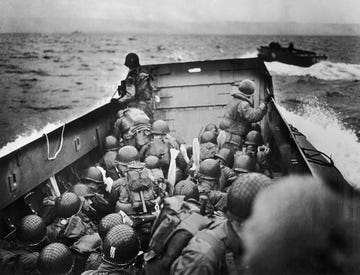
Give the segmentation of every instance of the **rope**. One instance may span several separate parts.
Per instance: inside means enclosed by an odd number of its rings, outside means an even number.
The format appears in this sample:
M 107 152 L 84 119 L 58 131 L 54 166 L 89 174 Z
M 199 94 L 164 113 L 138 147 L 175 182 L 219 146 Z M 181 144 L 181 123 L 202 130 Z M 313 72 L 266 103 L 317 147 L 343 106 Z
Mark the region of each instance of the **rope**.
M 45 132 L 44 134 L 46 138 L 47 144 L 48 157 L 46 158 L 49 160 L 55 160 L 57 156 L 60 152 L 63 146 L 64 135 L 65 123 L 62 128 L 61 137 L 61 139 L 60 144 L 58 149 L 52 158 L 51 156 L 50 158 L 50 145 L 48 136 Z
M 331 157 L 324 153 L 320 151 L 312 149 L 306 148 L 301 147 L 302 150 L 309 162 L 311 162 L 319 165 L 331 167 L 335 167 L 334 163 Z M 325 161 L 320 159 L 318 159 L 314 158 L 319 156 L 323 156 L 323 157 L 328 159 L 328 162 Z M 307 151 L 309 152 L 311 153 L 307 153 Z M 311 154 L 312 153 L 314 154 Z

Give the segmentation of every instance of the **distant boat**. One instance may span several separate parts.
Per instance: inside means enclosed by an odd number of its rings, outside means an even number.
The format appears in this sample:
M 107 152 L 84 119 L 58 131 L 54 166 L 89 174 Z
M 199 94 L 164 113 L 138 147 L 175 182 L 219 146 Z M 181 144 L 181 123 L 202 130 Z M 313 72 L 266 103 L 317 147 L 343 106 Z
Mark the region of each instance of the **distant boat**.
M 72 34 L 70 35 L 79 35 L 83 33 L 80 31 L 74 31 L 70 33 Z
M 293 65 L 305 67 L 309 67 L 318 62 L 322 60 L 326 60 L 328 56 L 324 55 L 318 55 L 314 52 L 300 49 L 295 49 L 293 43 L 290 43 L 288 47 L 283 47 L 277 42 L 272 42 L 267 46 L 261 46 L 257 49 L 258 51 L 258 57 L 263 60 L 268 62 L 275 61 Z

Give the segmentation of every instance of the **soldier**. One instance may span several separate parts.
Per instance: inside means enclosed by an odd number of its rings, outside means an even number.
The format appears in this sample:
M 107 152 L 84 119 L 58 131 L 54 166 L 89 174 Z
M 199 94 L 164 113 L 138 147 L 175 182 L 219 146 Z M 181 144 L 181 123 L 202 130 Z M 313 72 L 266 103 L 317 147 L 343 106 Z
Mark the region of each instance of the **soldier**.
M 104 240 L 107 233 L 115 226 L 125 224 L 123 217 L 120 213 L 111 213 L 113 214 L 109 214 L 103 218 L 102 219 L 99 223 L 98 228 L 98 233 L 102 241 Z M 101 250 L 103 249 L 95 249 L 97 250 L 91 252 L 87 259 L 84 270 L 97 270 L 99 267 L 101 263 Z
M 116 212 L 121 210 L 127 214 L 130 218 L 134 220 L 134 224 L 141 239 L 144 246 L 147 244 L 151 229 L 151 225 L 155 218 L 155 213 L 159 207 L 162 194 L 162 190 L 156 185 L 154 179 L 150 170 L 145 167 L 145 164 L 138 161 L 139 155 L 135 147 L 131 146 L 125 146 L 119 150 L 118 159 L 122 166 L 123 173 L 123 177 L 114 182 L 110 197 L 110 204 L 115 205 Z
M 264 145 L 263 138 L 260 132 L 253 130 L 247 134 L 244 144 L 245 146 L 245 153 L 255 159 L 256 165 L 256 171 L 265 174 L 270 177 L 272 177 L 272 174 L 270 166 L 270 156 L 271 152 L 269 147 L 268 145 Z
M 241 81 L 238 88 L 238 92 L 232 93 L 232 97 L 231 101 L 227 105 L 224 117 L 220 124 L 220 128 L 226 132 L 221 143 L 222 144 L 226 142 L 236 142 L 237 147 L 241 149 L 243 141 L 248 133 L 251 129 L 251 123 L 258 122 L 263 118 L 267 111 L 267 105 L 271 99 L 271 95 L 268 95 L 264 100 L 257 108 L 253 108 L 253 103 L 247 98 L 254 93 L 255 89 L 255 83 L 248 79 Z
M 207 200 L 206 214 L 210 214 L 215 210 L 224 211 L 224 206 L 226 193 L 220 191 L 220 182 L 219 182 L 221 175 L 221 170 L 219 162 L 213 159 L 206 159 L 200 163 L 200 167 L 196 177 L 198 181 L 198 186 L 201 198 L 201 200 Z
M 217 145 L 217 138 L 216 134 L 212 131 L 206 131 L 201 134 L 199 139 L 200 147 L 200 160 L 204 160 L 210 158 L 214 158 L 216 153 L 218 149 Z
M 151 130 L 152 138 L 151 142 L 144 146 L 140 152 L 140 159 L 143 161 L 146 157 L 151 155 L 159 158 L 159 163 L 160 167 L 163 171 L 166 178 L 168 175 L 168 171 L 170 164 L 171 160 L 170 149 L 174 149 L 179 150 L 182 142 L 169 135 L 170 131 L 168 124 L 162 120 L 156 120 L 153 124 Z M 176 156 L 176 165 L 182 170 L 186 170 L 187 164 L 181 152 Z
M 219 274 L 239 274 L 242 270 L 241 262 L 243 253 L 242 244 L 242 223 L 250 214 L 252 203 L 257 193 L 261 190 L 266 188 L 272 183 L 271 179 L 261 174 L 251 173 L 238 177 L 231 186 L 227 195 L 227 206 L 226 219 L 214 223 L 207 229 L 197 232 L 182 252 L 181 256 L 177 258 L 172 265 L 170 274 L 176 275 L 180 274 L 185 275 L 189 274 L 196 275 Z
M 130 53 L 126 56 L 124 65 L 128 67 L 129 71 L 125 81 L 122 81 L 121 86 L 118 87 L 118 92 L 121 97 L 120 102 L 125 103 L 130 107 L 133 107 L 141 109 L 146 113 L 151 120 L 153 120 L 153 113 L 152 109 L 153 101 L 153 94 L 155 90 L 151 83 L 154 79 L 153 76 L 141 68 L 138 55 L 134 53 Z
M 123 145 L 131 145 L 135 147 L 139 150 L 146 144 L 150 141 L 151 137 L 151 121 L 147 114 L 142 110 L 138 108 L 127 108 L 120 110 L 117 114 L 117 118 L 114 124 L 114 136 L 120 140 Z
M 45 275 L 48 274 L 68 274 L 72 271 L 73 263 L 73 257 L 68 247 L 61 243 L 51 243 L 42 249 L 38 261 L 38 269 L 40 273 Z
M 103 242 L 102 261 L 100 265 L 97 270 L 89 270 L 82 273 L 82 275 L 103 274 L 141 274 L 139 269 L 135 268 L 134 265 L 138 254 L 140 250 L 140 241 L 134 229 L 127 225 L 123 224 L 124 225 L 117 225 L 110 229 L 110 230 L 106 235 Z
M 230 149 L 226 148 L 221 148 L 217 154 L 215 154 L 215 159 L 218 159 L 220 164 L 221 171 L 220 184 L 220 191 L 226 191 L 226 190 L 232 183 L 236 178 L 236 174 L 231 168 L 233 167 L 234 161 L 234 155 L 232 151 Z
M 165 199 L 160 213 L 153 226 L 153 232 L 148 251 L 144 256 L 146 274 L 163 275 L 169 274 L 171 265 L 181 253 L 183 249 L 188 243 L 195 233 L 209 226 L 213 221 L 201 215 L 201 207 L 199 201 L 199 192 L 197 186 L 191 180 L 183 180 L 176 184 L 174 190 L 174 196 Z
M 117 152 L 119 149 L 119 143 L 116 137 L 112 136 L 107 136 L 105 139 L 104 146 L 106 151 L 104 155 L 100 161 L 100 165 L 105 169 L 106 173 L 106 175 L 114 180 L 118 179 L 119 177 L 115 169 L 116 162 Z
M 255 201 L 252 216 L 245 222 L 243 236 L 245 249 L 244 264 L 247 268 L 248 274 L 292 274 L 296 275 L 313 274 L 360 274 L 360 240 L 359 236 L 360 220 L 358 209 L 359 205 L 358 199 L 348 200 L 332 191 L 323 183 L 318 182 L 315 178 L 308 176 L 292 176 L 283 179 L 259 194 Z
M 254 158 L 246 154 L 242 153 L 238 153 L 233 157 L 235 158 L 233 168 L 234 171 L 237 176 L 242 174 L 252 172 L 256 172 L 256 163 Z
M 36 274 L 37 268 L 37 261 L 41 250 L 48 242 L 46 231 L 46 226 L 42 218 L 36 215 L 28 215 L 20 219 L 21 220 L 17 223 L 16 232 L 16 240 L 11 242 L 4 240 L 0 240 L 0 274 Z
M 70 246 L 75 242 L 79 240 L 82 236 L 94 234 L 97 230 L 97 227 L 83 211 L 82 212 L 83 203 L 79 196 L 74 193 L 70 192 L 66 192 L 56 198 L 55 202 L 55 206 L 56 212 L 57 217 L 54 222 L 47 227 L 48 236 L 52 242 L 61 242 Z
M 107 200 L 105 199 L 104 195 L 94 192 L 90 187 L 90 186 L 82 183 L 77 183 L 71 187 L 69 191 L 75 193 L 82 201 L 82 212 L 86 214 L 91 220 L 97 224 L 104 216 L 110 213 L 114 210 Z
M 80 176 L 81 180 L 81 182 L 89 186 L 92 191 L 99 194 L 106 195 L 107 195 L 106 188 L 106 184 L 104 183 L 104 179 L 103 175 L 99 169 L 94 166 L 91 166 L 82 171 L 82 172 Z

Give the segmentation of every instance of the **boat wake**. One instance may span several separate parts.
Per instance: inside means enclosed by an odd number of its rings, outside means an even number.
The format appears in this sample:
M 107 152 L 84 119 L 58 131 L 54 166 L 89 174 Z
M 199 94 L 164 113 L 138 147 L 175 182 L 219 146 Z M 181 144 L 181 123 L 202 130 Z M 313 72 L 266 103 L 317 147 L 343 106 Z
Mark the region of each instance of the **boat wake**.
M 328 61 L 323 61 L 306 68 L 292 65 L 290 65 L 278 62 L 265 62 L 266 66 L 271 73 L 276 75 L 293 76 L 308 76 L 324 80 L 347 80 L 349 81 L 360 80 L 360 65 L 356 64 L 339 63 L 335 63 Z
M 345 127 L 343 123 L 338 118 L 335 112 L 328 107 L 321 104 L 318 100 L 315 102 L 313 97 L 312 101 L 305 102 L 298 112 L 294 113 L 287 110 L 281 106 L 278 107 L 286 121 L 294 126 L 307 137 L 308 140 L 319 150 L 331 156 L 336 166 L 341 172 L 348 182 L 353 185 L 356 189 L 360 189 L 360 143 L 354 131 Z
M 247 52 L 244 54 L 238 57 L 239 58 L 256 58 L 257 56 L 257 51 L 253 51 L 251 52 Z

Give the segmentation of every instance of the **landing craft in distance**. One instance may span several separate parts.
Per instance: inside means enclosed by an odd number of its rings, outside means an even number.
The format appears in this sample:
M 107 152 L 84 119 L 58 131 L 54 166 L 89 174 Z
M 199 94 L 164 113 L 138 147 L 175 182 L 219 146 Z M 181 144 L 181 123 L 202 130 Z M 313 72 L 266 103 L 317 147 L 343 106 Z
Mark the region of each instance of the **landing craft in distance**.
M 289 47 L 283 47 L 277 42 L 272 42 L 267 46 L 261 46 L 257 49 L 258 51 L 258 57 L 263 60 L 269 62 L 276 61 L 288 64 L 293 65 L 304 67 L 309 67 L 321 61 L 327 59 L 327 55 L 318 55 L 314 52 L 300 49 L 295 49 L 293 43 L 289 43 Z

